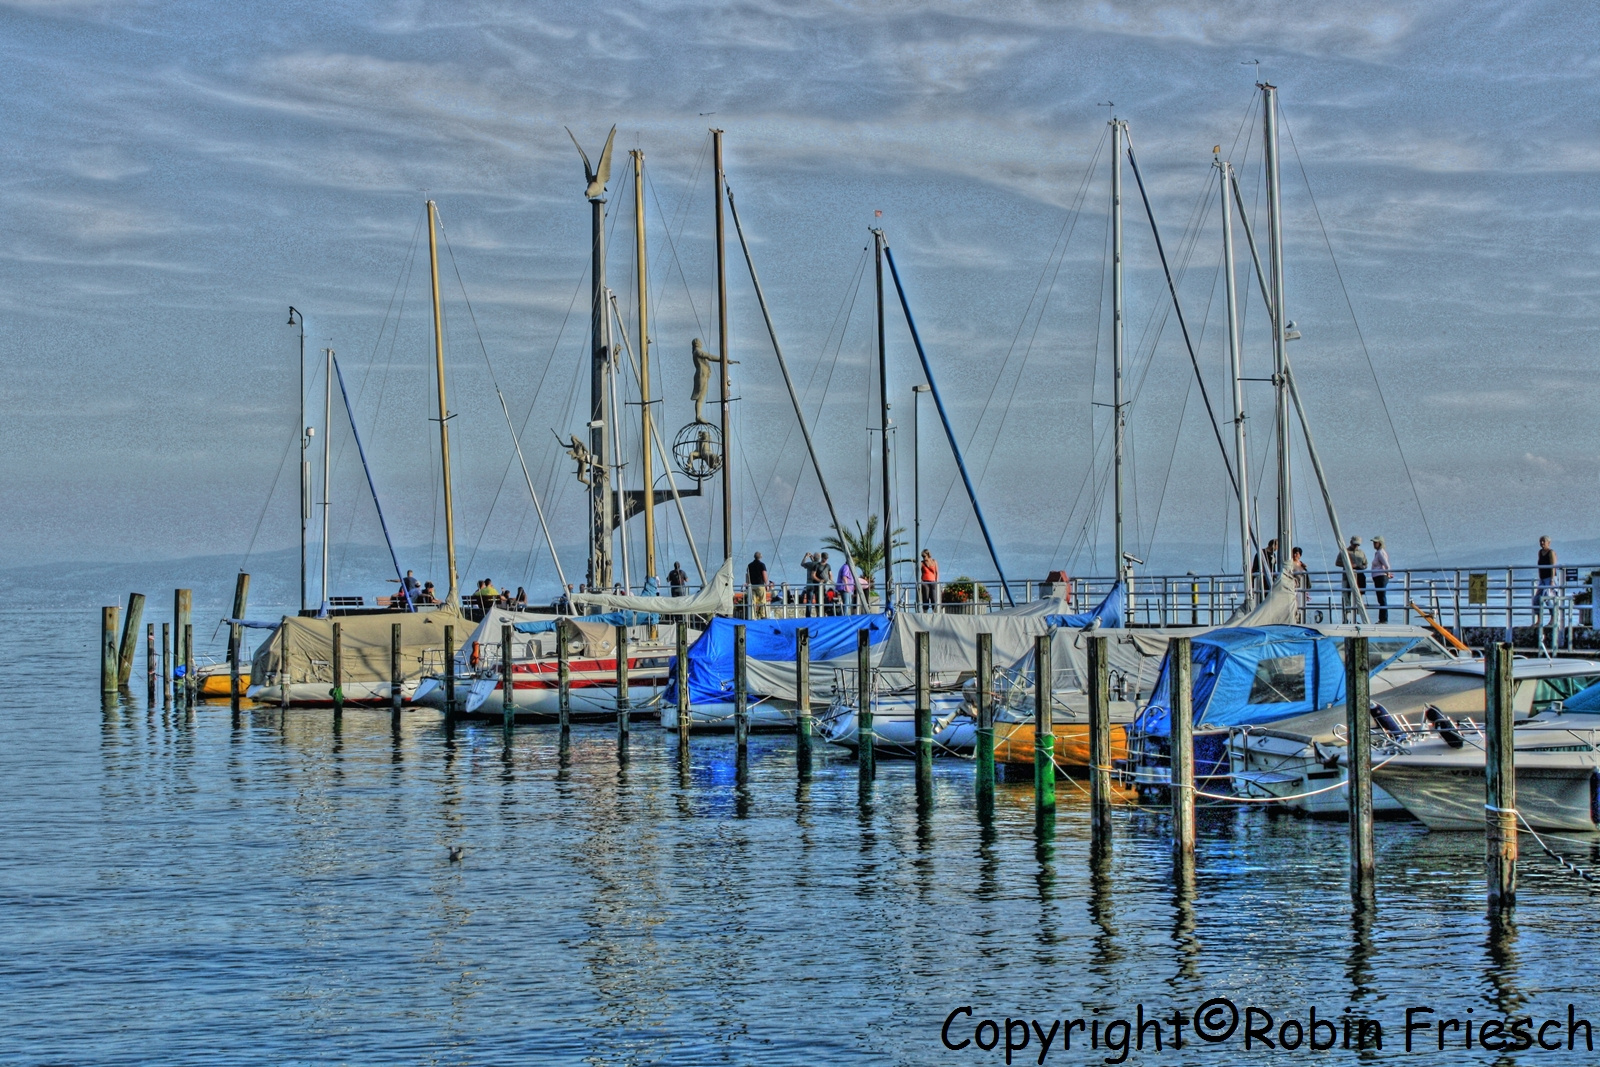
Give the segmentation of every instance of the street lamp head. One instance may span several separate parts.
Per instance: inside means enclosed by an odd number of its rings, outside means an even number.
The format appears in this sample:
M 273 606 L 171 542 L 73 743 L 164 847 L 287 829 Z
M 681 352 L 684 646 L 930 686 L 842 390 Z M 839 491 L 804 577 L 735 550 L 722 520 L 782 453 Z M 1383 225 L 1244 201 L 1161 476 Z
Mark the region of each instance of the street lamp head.
M 912 387 L 912 391 L 915 393 L 923 393 L 931 391 L 931 385 L 927 384 L 917 384 Z

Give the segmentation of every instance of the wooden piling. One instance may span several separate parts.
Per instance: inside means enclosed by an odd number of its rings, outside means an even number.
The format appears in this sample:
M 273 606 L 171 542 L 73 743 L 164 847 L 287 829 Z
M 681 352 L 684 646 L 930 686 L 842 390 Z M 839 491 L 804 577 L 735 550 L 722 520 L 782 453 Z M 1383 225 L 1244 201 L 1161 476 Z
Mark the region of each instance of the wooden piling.
M 102 608 L 101 661 L 101 690 L 103 694 L 113 694 L 117 692 L 119 663 L 118 646 L 118 621 L 120 610 L 117 606 L 106 606 Z
M 247 611 L 250 574 L 241 571 L 236 578 L 231 618 L 237 620 L 244 620 Z M 242 654 L 243 626 L 230 626 L 229 664 L 237 662 Z M 235 672 L 231 679 L 230 694 L 233 694 L 234 707 L 236 711 L 238 698 L 243 695 L 240 689 L 238 672 Z
M 975 745 L 975 781 L 976 799 L 980 816 L 986 818 L 993 815 L 995 788 L 994 735 L 993 722 L 992 633 L 977 633 L 976 668 L 975 678 L 977 721 Z
M 156 699 L 158 673 L 158 663 L 155 636 L 155 623 L 147 623 L 146 628 L 146 657 L 147 679 L 147 705 L 153 706 Z
M 1053 676 L 1051 666 L 1050 634 L 1046 633 L 1035 637 L 1035 746 L 1034 759 L 1036 806 L 1036 816 L 1043 817 L 1053 815 L 1056 809 L 1056 794 L 1053 725 Z
M 813 719 L 811 706 L 809 628 L 799 628 L 796 632 L 796 747 L 797 773 L 802 778 L 809 777 L 812 767 L 812 757 Z
M 1169 640 L 1167 657 L 1170 683 L 1170 799 L 1172 815 L 1172 846 L 1175 863 L 1181 866 L 1193 860 L 1195 845 L 1195 809 L 1192 670 L 1192 649 L 1190 637 L 1180 637 Z
M 1111 806 L 1112 798 L 1109 664 L 1107 637 L 1092 633 L 1088 639 L 1088 670 L 1090 682 L 1089 703 L 1089 764 L 1092 843 L 1101 846 L 1109 846 L 1111 841 Z
M 240 710 L 241 686 L 240 658 L 241 632 L 242 628 L 238 622 L 230 622 L 229 627 L 230 633 L 229 644 L 230 708 L 235 713 Z
M 569 648 L 570 634 L 565 620 L 558 620 L 556 624 L 557 643 L 558 703 L 558 719 L 561 743 L 565 745 L 570 736 L 571 721 L 570 692 L 571 677 Z
M 138 633 L 146 597 L 140 593 L 130 593 L 126 615 L 123 625 L 118 656 L 117 683 L 119 689 L 130 685 L 132 671 L 137 648 Z
M 401 710 L 403 695 L 403 680 L 401 660 L 402 636 L 402 625 L 394 622 L 391 626 L 390 670 L 390 702 L 392 718 L 398 718 Z
M 174 594 L 174 619 L 173 623 L 174 657 L 175 665 L 187 665 L 189 658 L 188 651 L 184 644 L 186 625 L 191 622 L 192 602 L 192 592 L 188 589 L 175 589 Z M 191 698 L 193 691 L 190 679 L 186 671 L 181 681 L 176 687 L 179 698 L 186 702 Z
M 164 703 L 170 704 L 173 695 L 172 678 L 172 648 L 170 628 L 170 623 L 163 622 L 161 626 L 161 651 L 162 693 Z
M 1512 646 L 1501 641 L 1487 651 L 1485 667 L 1486 707 L 1486 865 L 1489 910 L 1491 914 L 1507 912 L 1515 906 L 1518 851 L 1513 723 L 1514 719 Z
M 631 709 L 629 686 L 629 634 L 627 625 L 616 625 L 614 633 L 616 660 L 615 676 L 617 696 L 616 702 L 617 714 L 617 747 L 619 760 L 626 762 L 629 754 L 630 733 L 629 720 Z
M 748 711 L 748 691 L 746 649 L 747 631 L 745 623 L 735 623 L 734 628 L 734 727 L 738 758 L 742 761 L 747 756 L 749 728 Z
M 193 625 L 191 621 L 184 624 L 183 640 L 185 661 L 184 665 L 185 699 L 186 703 L 193 704 L 198 694 L 198 683 L 196 679 L 196 664 L 194 648 Z
M 336 721 L 341 719 L 344 704 L 342 660 L 342 637 L 341 624 L 336 620 L 332 625 L 332 687 L 333 713 Z M 447 642 L 450 628 L 447 626 Z
M 280 691 L 280 707 L 286 711 L 290 705 L 290 680 L 288 630 L 286 625 L 287 617 L 280 622 L 279 634 L 280 638 L 278 680 Z
M 680 766 L 687 766 L 691 723 L 691 707 L 688 689 L 688 624 L 686 619 L 680 618 L 676 624 L 676 654 L 674 662 L 678 740 Z
M 872 695 L 872 684 L 870 658 L 870 640 L 868 630 L 864 628 L 858 632 L 858 654 L 857 658 L 858 680 L 858 772 L 861 791 L 865 794 L 870 788 L 870 784 L 875 775 L 874 728 L 874 719 L 871 701 Z
M 502 673 L 502 715 L 504 728 L 511 728 L 514 724 L 514 686 L 513 663 L 513 627 L 508 621 L 501 626 L 500 656 Z
M 1350 888 L 1353 899 L 1363 901 L 1370 897 L 1375 872 L 1371 764 L 1370 677 L 1368 673 L 1368 638 L 1360 636 L 1345 638 L 1347 754 L 1347 800 L 1349 840 Z
M 454 628 L 452 624 L 445 624 L 444 629 L 445 715 L 447 724 L 453 724 L 457 709 L 456 704 L 456 676 Z
M 931 805 L 933 789 L 933 734 L 931 704 L 931 681 L 928 631 L 922 630 L 915 635 L 915 702 L 914 721 L 916 745 L 916 785 L 919 809 L 926 809 Z

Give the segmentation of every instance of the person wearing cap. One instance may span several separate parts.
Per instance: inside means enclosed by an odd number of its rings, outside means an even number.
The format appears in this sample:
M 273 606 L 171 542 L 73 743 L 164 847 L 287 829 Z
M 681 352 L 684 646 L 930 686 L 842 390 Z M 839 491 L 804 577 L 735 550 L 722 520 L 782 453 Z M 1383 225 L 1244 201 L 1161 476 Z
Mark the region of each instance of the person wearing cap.
M 1374 550 L 1370 564 L 1370 574 L 1379 610 L 1378 623 L 1388 623 L 1387 596 L 1386 589 L 1392 572 L 1389 557 L 1386 551 L 1384 537 L 1375 535 L 1372 540 Z
M 1350 615 L 1354 610 L 1357 597 L 1365 598 L 1367 558 L 1361 547 L 1361 537 L 1352 535 L 1346 548 L 1339 553 L 1335 561 L 1335 568 L 1344 573 L 1344 612 L 1345 621 L 1350 621 Z M 1355 589 L 1351 587 L 1350 580 L 1352 572 L 1355 580 Z M 1344 572 L 1347 561 L 1349 566 L 1349 573 Z

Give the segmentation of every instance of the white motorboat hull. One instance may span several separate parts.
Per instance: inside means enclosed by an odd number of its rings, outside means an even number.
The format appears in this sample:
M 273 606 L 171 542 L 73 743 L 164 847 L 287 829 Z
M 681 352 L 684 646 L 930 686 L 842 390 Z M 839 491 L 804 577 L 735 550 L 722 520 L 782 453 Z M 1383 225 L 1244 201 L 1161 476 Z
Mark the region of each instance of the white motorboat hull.
M 1313 743 L 1297 736 L 1259 729 L 1247 732 L 1238 730 L 1228 741 L 1234 795 L 1244 798 L 1277 798 L 1277 806 L 1316 818 L 1348 819 L 1347 768 L 1342 761 L 1345 746 Z M 1404 816 L 1406 808 L 1383 788 L 1373 785 L 1373 813 Z
M 793 704 L 768 698 L 757 698 L 747 703 L 747 716 L 751 731 L 772 732 L 794 731 L 796 724 L 796 713 Z M 718 732 L 735 730 L 735 709 L 732 701 L 699 703 L 690 707 L 689 724 L 691 733 L 705 731 Z M 662 727 L 675 732 L 679 727 L 678 709 L 675 703 L 662 702 L 659 714 Z
M 873 702 L 872 736 L 874 753 L 916 756 L 915 707 L 914 697 L 895 694 L 876 698 Z M 976 724 L 967 712 L 961 693 L 939 693 L 931 698 L 934 751 L 936 755 L 969 755 L 976 749 Z M 829 742 L 855 751 L 860 747 L 860 724 L 855 705 L 837 701 L 817 720 L 818 735 Z

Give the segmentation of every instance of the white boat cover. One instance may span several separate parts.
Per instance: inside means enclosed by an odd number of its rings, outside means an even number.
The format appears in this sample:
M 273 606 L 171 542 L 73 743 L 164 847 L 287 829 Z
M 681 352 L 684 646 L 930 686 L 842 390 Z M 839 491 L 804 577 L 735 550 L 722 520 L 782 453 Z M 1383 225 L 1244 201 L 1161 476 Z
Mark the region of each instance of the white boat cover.
M 251 663 L 252 679 L 259 685 L 279 677 L 280 658 L 287 642 L 289 680 L 293 683 L 332 683 L 332 625 L 340 623 L 341 638 L 342 678 L 346 684 L 390 682 L 392 626 L 401 626 L 401 669 L 404 681 L 414 681 L 443 666 L 444 626 L 453 624 L 458 642 L 465 641 L 474 624 L 449 608 L 420 612 L 398 612 L 318 618 L 293 616 L 284 618 L 268 639 L 258 645 Z
M 993 662 L 997 665 L 1009 664 L 1031 653 L 1033 637 L 1049 632 L 1047 616 L 1063 614 L 1066 606 L 1062 599 L 1050 598 L 995 612 L 974 614 L 897 612 L 882 654 L 881 665 L 885 670 L 912 670 L 914 666 L 916 635 L 924 631 L 929 634 L 929 669 L 936 673 L 955 673 L 974 670 L 976 663 L 977 634 L 986 632 L 993 635 Z
M 1261 626 L 1296 623 L 1298 612 L 1298 590 L 1292 572 L 1285 571 L 1263 601 L 1250 611 L 1240 609 L 1222 625 L 1231 627 L 1244 626 Z
M 652 597 L 578 593 L 573 595 L 573 602 L 580 607 L 597 607 L 601 612 L 626 611 L 681 615 L 720 615 L 729 616 L 733 614 L 733 562 L 730 558 L 725 560 L 703 589 L 692 595 L 680 597 Z

